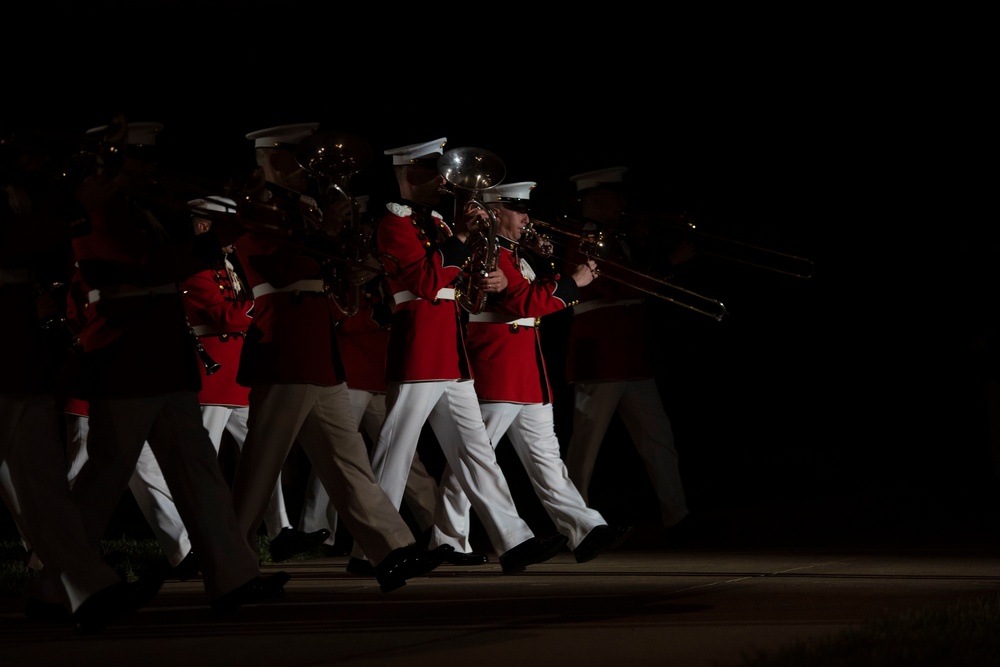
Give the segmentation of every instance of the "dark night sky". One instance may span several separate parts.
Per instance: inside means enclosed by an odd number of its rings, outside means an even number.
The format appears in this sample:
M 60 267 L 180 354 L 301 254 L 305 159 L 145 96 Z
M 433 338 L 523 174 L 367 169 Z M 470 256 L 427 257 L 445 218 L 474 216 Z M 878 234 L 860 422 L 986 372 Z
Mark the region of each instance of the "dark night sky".
M 119 31 L 87 47 L 91 58 L 80 58 L 74 42 L 57 43 L 55 65 L 17 68 L 0 118 L 7 125 L 43 123 L 73 135 L 123 112 L 130 121 L 163 121 L 165 164 L 213 183 L 245 176 L 253 165 L 246 132 L 277 124 L 318 121 L 327 129 L 354 132 L 368 140 L 375 154 L 372 164 L 351 180 L 353 193 L 376 193 L 393 185 L 383 149 L 448 136 L 448 148 L 475 146 L 495 152 L 507 166 L 507 181 L 536 180 L 539 201 L 562 201 L 573 173 L 622 164 L 647 197 L 698 212 L 712 232 L 810 258 L 817 264 L 814 279 L 802 281 L 709 262 L 691 271 L 693 284 L 726 303 L 730 314 L 721 324 L 665 304 L 662 376 L 692 502 L 706 506 L 792 493 L 837 495 L 860 485 L 877 491 L 942 484 L 952 490 L 995 477 L 987 435 L 983 336 L 992 322 L 983 305 L 991 292 L 993 243 L 975 227 L 953 237 L 927 225 L 928 182 L 919 165 L 936 146 L 933 136 L 911 141 L 917 112 L 905 105 L 908 82 L 845 63 L 836 49 L 809 49 L 809 37 L 783 42 L 747 40 L 722 52 L 711 34 L 697 46 L 673 44 L 678 30 L 653 27 L 629 40 L 615 33 L 616 17 L 606 27 L 618 40 L 598 40 L 596 24 L 578 30 L 528 31 L 520 38 L 429 39 L 412 29 L 363 22 L 349 34 L 333 23 L 292 31 L 244 31 L 245 21 L 269 22 L 272 3 L 232 3 L 252 10 L 213 35 L 212 53 L 196 49 L 197 35 L 179 29 L 134 59 L 135 36 Z M 365 55 L 385 42 L 387 58 Z M 272 17 L 278 26 L 290 11 Z

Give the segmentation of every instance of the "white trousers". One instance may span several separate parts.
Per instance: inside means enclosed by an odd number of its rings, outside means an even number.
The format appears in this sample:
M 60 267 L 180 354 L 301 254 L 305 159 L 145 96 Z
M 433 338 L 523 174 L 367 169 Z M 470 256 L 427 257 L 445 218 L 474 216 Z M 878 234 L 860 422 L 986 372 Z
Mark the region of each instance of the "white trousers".
M 372 467 L 376 477 L 395 507 L 399 507 L 424 423 L 430 424 L 446 460 L 482 522 L 496 553 L 501 555 L 511 548 L 532 538 L 533 534 L 526 522 L 520 517 L 486 430 L 473 382 L 452 380 L 389 384 L 386 400 L 387 414 L 372 454 Z M 364 557 L 364 552 L 355 544 L 354 557 Z
M 72 496 L 80 506 L 88 537 L 96 547 L 107 529 L 110 519 L 136 468 L 144 443 L 148 443 L 158 463 L 194 550 L 199 554 L 205 588 L 211 600 L 230 591 L 259 575 L 258 554 L 250 548 L 237 522 L 229 489 L 218 461 L 218 455 L 205 428 L 196 392 L 176 392 L 157 396 L 116 399 L 94 399 L 90 401 L 89 433 L 86 446 L 88 458 L 73 483 Z
M 329 530 L 330 536 L 324 544 L 334 545 L 338 521 L 336 508 L 332 504 L 314 468 L 310 472 L 305 492 L 303 508 L 298 529 L 308 533 L 323 529 Z M 433 525 L 437 490 L 437 482 L 426 469 L 418 456 L 414 456 L 403 497 L 422 531 Z M 385 395 L 380 393 L 353 389 L 349 389 L 353 415 L 359 431 L 367 435 L 371 443 L 375 443 L 385 416 Z
M 252 540 L 263 517 L 267 503 L 293 444 L 298 441 L 355 541 L 362 546 L 376 564 L 395 549 L 414 543 L 412 532 L 397 510 L 398 504 L 391 502 L 372 473 L 365 443 L 352 415 L 351 403 L 346 383 L 333 386 L 298 384 L 255 385 L 250 392 L 249 430 L 241 454 L 233 485 L 233 500 L 245 539 Z
M 573 433 L 567 448 L 565 459 L 570 478 L 586 501 L 597 456 L 613 415 L 618 411 L 637 450 L 659 501 L 661 517 L 664 527 L 670 527 L 688 515 L 685 493 L 680 475 L 672 428 L 654 379 L 636 381 L 618 382 L 576 383 L 574 389 Z
M 552 404 L 526 404 L 483 402 L 480 406 L 489 436 L 495 448 L 505 433 L 513 446 L 542 505 L 560 533 L 568 536 L 568 546 L 574 550 L 594 527 L 607 524 L 601 514 L 587 506 L 582 496 L 568 476 L 554 428 Z M 471 504 L 450 468 L 446 467 L 441 478 L 439 505 L 430 545 L 449 544 L 458 551 L 467 552 L 472 550 L 469 540 Z
M 45 395 L 0 395 L 0 464 L 4 468 L 7 482 L 0 487 L 0 493 L 24 539 L 45 564 L 43 571 L 47 576 L 38 576 L 31 595 L 45 602 L 63 604 L 73 612 L 91 595 L 120 581 L 119 575 L 100 558 L 98 549 L 86 533 L 80 510 L 71 499 L 65 472 L 67 465 L 63 440 L 59 425 L 60 413 L 53 398 Z

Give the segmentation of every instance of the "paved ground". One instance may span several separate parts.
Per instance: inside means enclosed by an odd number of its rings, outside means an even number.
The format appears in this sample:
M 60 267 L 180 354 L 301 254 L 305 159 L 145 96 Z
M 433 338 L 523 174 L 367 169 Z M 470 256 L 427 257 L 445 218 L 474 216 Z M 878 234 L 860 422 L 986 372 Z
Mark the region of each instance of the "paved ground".
M 0 651 L 5 665 L 264 665 L 268 666 L 377 665 L 672 665 L 684 667 L 734 667 L 759 651 L 773 651 L 807 639 L 829 636 L 886 615 L 929 606 L 945 606 L 1000 591 L 1000 543 L 994 531 L 966 527 L 903 536 L 867 531 L 865 535 L 822 537 L 823 531 L 803 532 L 789 519 L 765 528 L 745 519 L 687 547 L 664 548 L 655 534 L 639 530 L 629 543 L 586 564 L 577 564 L 568 552 L 517 576 L 503 576 L 497 562 L 470 568 L 444 566 L 394 592 L 382 595 L 374 581 L 345 573 L 343 557 L 298 561 L 265 567 L 266 571 L 286 570 L 292 575 L 283 600 L 244 608 L 236 618 L 218 621 L 210 615 L 199 580 L 167 583 L 152 604 L 97 636 L 81 637 L 68 628 L 41 627 L 24 621 L 19 600 L 0 600 Z

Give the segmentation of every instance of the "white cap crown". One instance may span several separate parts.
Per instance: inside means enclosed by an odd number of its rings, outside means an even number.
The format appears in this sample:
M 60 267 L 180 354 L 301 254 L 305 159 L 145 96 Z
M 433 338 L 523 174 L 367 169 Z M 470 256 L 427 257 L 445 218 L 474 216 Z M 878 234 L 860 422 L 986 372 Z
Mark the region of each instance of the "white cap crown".
M 601 185 L 617 183 L 623 182 L 624 175 L 628 167 L 620 166 L 608 168 L 574 175 L 569 178 L 570 182 L 575 182 L 577 191 L 581 191 Z
M 163 123 L 153 122 L 132 122 L 126 124 L 127 140 L 127 144 L 131 146 L 155 146 L 156 136 L 164 127 Z M 108 129 L 109 125 L 97 126 L 86 131 L 86 136 L 91 137 L 105 133 Z
M 314 133 L 319 127 L 320 123 L 300 123 L 271 127 L 247 133 L 245 138 L 254 142 L 254 148 L 279 148 L 297 145 L 301 140 Z
M 215 195 L 194 199 L 186 202 L 196 216 L 198 211 L 205 211 L 223 213 L 236 213 L 236 202 L 232 199 Z
M 536 182 L 526 181 L 498 185 L 482 192 L 482 200 L 484 203 L 503 202 L 523 202 L 529 200 L 531 191 L 537 186 Z
M 446 136 L 433 141 L 408 145 L 383 151 L 385 155 L 392 156 L 394 166 L 409 164 L 434 158 L 443 154 L 443 149 L 447 141 Z

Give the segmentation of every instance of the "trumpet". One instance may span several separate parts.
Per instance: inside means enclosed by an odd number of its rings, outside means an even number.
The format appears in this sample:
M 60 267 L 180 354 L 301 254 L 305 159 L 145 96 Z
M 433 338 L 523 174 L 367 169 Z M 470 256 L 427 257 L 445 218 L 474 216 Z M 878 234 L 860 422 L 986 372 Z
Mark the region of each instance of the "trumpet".
M 575 231 L 559 225 L 529 217 L 529 223 L 522 232 L 521 244 L 541 250 L 546 248 L 553 249 L 555 245 L 563 246 L 572 253 L 567 259 L 574 262 L 577 258 L 596 260 L 601 276 L 673 304 L 720 321 L 726 316 L 727 310 L 721 301 L 697 293 L 653 275 L 639 271 L 625 265 L 603 258 L 605 246 L 601 230 L 587 230 Z M 568 241 L 552 238 L 551 234 L 577 240 L 574 248 Z
M 487 294 L 477 287 L 478 278 L 496 270 L 499 254 L 496 236 L 499 223 L 494 212 L 476 197 L 480 191 L 500 184 L 505 176 L 505 167 L 502 161 L 491 152 L 478 148 L 456 148 L 443 153 L 437 161 L 438 170 L 451 187 L 443 187 L 442 192 L 455 197 L 453 222 L 459 220 L 470 203 L 486 213 L 486 219 L 476 229 L 471 231 L 467 242 L 471 248 L 472 256 L 468 270 L 464 271 L 455 290 L 456 301 L 469 313 L 479 314 L 485 306 Z

